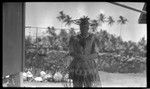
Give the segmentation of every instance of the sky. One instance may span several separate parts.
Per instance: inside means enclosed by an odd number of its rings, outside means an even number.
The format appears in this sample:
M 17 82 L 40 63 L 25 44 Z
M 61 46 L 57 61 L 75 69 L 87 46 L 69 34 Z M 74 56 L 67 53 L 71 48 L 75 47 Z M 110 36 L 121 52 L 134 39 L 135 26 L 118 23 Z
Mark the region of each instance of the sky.
M 124 41 L 128 41 L 130 40 L 135 42 L 139 41 L 142 37 L 145 37 L 147 40 L 147 24 L 138 24 L 138 21 L 140 14 L 141 13 L 137 12 L 121 7 L 117 6 L 107 2 L 27 2 L 26 5 L 25 20 L 26 26 L 42 27 L 46 28 L 49 26 L 53 26 L 56 28 L 60 28 L 61 24 L 61 22 L 56 18 L 59 14 L 60 11 L 62 11 L 66 14 L 70 15 L 73 19 L 78 19 L 84 15 L 88 16 L 91 20 L 93 19 L 97 19 L 98 15 L 101 13 L 105 14 L 107 16 L 105 17 L 112 16 L 117 21 L 120 15 L 123 16 L 128 19 L 128 20 L 127 24 L 123 25 L 122 27 L 117 23 L 113 24 L 115 25 L 110 26 L 106 24 L 103 24 L 101 28 L 108 31 L 110 33 L 119 36 L 120 32 L 120 28 L 121 30 L 121 34 L 122 38 Z M 140 2 L 117 2 L 137 9 L 142 10 L 144 3 Z M 76 25 L 71 25 L 71 27 L 78 28 L 80 27 Z M 63 28 L 68 28 L 64 26 L 63 24 Z M 32 34 L 34 34 L 33 32 Z

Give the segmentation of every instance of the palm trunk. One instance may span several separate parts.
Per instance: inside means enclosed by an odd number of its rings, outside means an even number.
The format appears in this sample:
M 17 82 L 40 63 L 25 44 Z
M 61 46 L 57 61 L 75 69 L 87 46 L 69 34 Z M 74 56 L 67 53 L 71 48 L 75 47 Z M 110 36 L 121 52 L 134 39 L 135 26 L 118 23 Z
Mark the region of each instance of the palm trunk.
M 38 28 L 36 28 L 36 37 L 37 49 L 38 47 L 38 41 L 37 37 L 38 33 Z
M 61 24 L 61 30 L 62 28 L 63 21 Z
M 120 31 L 120 38 L 121 36 L 121 32 L 122 26 L 121 24 Z
M 110 31 L 110 27 L 109 26 L 108 33 Z
M 72 27 L 68 26 L 68 32 L 72 29 L 70 28 Z

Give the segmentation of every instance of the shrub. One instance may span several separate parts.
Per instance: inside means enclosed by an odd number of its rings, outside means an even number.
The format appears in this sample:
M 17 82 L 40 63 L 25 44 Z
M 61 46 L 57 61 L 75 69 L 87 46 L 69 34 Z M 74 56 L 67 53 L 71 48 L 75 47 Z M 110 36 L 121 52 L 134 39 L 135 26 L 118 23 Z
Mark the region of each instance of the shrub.
M 108 72 L 112 72 L 110 73 L 114 72 L 127 73 L 138 73 L 143 72 L 146 68 L 146 57 L 145 59 L 138 57 L 127 58 L 125 57 L 114 55 L 108 54 L 103 55 L 99 56 L 98 67 L 99 65 L 99 70 L 105 71 Z

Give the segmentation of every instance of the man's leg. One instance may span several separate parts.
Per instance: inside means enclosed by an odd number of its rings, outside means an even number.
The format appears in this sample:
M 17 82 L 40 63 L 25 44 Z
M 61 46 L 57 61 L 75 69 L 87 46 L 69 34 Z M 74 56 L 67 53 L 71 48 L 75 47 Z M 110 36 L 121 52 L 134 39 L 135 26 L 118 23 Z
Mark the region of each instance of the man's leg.
M 84 79 L 83 81 L 83 76 L 76 75 L 75 77 L 74 75 L 73 86 L 76 87 L 83 87 Z
M 85 87 L 92 87 L 92 82 L 90 81 L 86 81 L 84 84 Z
M 86 79 L 83 81 L 85 81 L 84 84 L 85 87 L 92 87 L 92 85 L 91 76 L 86 76 Z
M 83 83 L 81 81 L 77 80 L 73 80 L 73 87 L 83 87 Z

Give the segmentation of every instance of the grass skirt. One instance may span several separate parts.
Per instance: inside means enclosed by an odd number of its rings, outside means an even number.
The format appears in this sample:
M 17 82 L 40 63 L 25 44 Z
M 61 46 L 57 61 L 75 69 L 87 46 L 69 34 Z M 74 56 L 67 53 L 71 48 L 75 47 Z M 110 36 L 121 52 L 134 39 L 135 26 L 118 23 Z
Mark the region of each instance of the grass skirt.
M 69 79 L 72 79 L 73 81 L 77 81 L 85 83 L 86 82 L 91 82 L 93 88 L 94 87 L 101 87 L 101 83 L 99 75 L 97 66 L 94 60 L 88 60 L 76 59 L 74 60 L 73 60 L 68 68 L 69 75 Z

